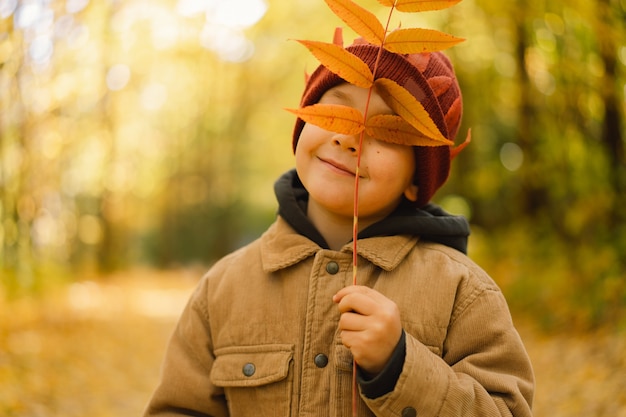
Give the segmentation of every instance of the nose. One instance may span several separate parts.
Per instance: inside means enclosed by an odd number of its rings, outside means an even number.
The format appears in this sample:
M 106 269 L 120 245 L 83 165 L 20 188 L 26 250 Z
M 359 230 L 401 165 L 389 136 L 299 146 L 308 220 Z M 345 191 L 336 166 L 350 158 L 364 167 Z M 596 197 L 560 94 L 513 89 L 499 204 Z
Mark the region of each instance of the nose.
M 359 143 L 359 139 L 357 135 L 351 135 L 341 134 L 337 134 L 332 137 L 332 142 L 335 146 L 339 146 L 342 150 L 346 150 L 352 153 L 356 153 L 358 151 Z

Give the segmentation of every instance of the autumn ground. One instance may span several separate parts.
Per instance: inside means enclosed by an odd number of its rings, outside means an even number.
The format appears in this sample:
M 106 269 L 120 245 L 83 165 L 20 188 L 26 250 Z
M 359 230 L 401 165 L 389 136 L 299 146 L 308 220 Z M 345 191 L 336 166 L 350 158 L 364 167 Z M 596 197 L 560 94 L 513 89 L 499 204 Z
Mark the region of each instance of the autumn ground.
M 95 281 L 84 281 L 52 292 L 36 301 L 32 298 L 9 302 L 0 300 L 0 416 L 41 417 L 61 416 L 72 417 L 139 416 L 158 378 L 159 368 L 166 342 L 182 307 L 200 274 L 196 271 L 158 272 L 136 271 Z M 626 417 L 626 336 L 602 332 L 590 334 L 547 334 L 537 331 L 522 317 L 515 318 L 534 364 L 537 380 L 537 391 L 535 401 L 535 417 L 565 417 L 588 416 Z

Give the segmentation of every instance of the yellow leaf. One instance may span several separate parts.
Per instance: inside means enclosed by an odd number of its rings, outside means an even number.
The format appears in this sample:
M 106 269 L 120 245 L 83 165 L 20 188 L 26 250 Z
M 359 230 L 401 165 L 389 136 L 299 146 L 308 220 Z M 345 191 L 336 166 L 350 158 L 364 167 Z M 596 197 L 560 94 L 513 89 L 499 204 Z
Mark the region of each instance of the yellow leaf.
M 453 6 L 462 0 L 397 0 L 395 5 L 397 10 L 403 12 L 419 12 L 439 10 L 445 9 Z
M 288 111 L 295 114 L 305 122 L 313 124 L 326 130 L 343 134 L 352 135 L 357 134 L 364 130 L 363 122 L 364 118 L 361 112 L 354 108 L 348 106 L 332 104 L 316 104 L 298 109 L 285 109 Z
M 360 6 L 350 0 L 325 0 L 328 5 L 334 13 L 356 32 L 366 40 L 375 45 L 381 45 L 385 36 L 385 30 L 377 17 L 367 10 Z
M 411 29 L 398 29 L 388 34 L 384 44 L 384 48 L 389 51 L 402 54 L 409 54 L 431 52 L 439 51 L 453 46 L 465 40 L 436 30 L 417 28 Z
M 320 62 L 323 65 L 331 71 L 348 82 L 354 85 L 365 88 L 371 87 L 373 80 L 373 74 L 365 62 L 339 45 L 315 41 L 299 40 L 297 41 L 307 47 Z
M 383 78 L 376 80 L 375 84 L 380 95 L 393 111 L 404 119 L 421 133 L 430 138 L 436 141 L 451 145 L 451 141 L 444 137 L 430 117 L 428 113 L 420 102 L 404 88 L 391 79 Z
M 437 140 L 434 140 L 426 136 L 421 133 L 400 116 L 394 115 L 377 115 L 368 119 L 365 128 L 367 135 L 380 140 L 396 144 L 411 146 L 444 146 L 452 143 L 443 143 Z

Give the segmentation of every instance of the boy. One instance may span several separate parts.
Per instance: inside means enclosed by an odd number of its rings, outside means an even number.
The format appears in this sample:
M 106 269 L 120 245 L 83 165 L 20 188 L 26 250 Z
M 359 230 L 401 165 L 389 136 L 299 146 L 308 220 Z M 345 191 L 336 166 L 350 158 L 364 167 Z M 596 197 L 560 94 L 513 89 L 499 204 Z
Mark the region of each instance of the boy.
M 220 260 L 205 275 L 185 309 L 170 342 L 163 369 L 162 381 L 146 409 L 146 416 L 350 416 L 352 411 L 352 363 L 357 362 L 358 416 L 530 416 L 534 384 L 530 362 L 510 317 L 507 304 L 493 280 L 464 255 L 469 228 L 464 218 L 450 216 L 428 202 L 436 190 L 446 181 L 450 166 L 450 148 L 402 146 L 364 137 L 360 168 L 358 285 L 352 285 L 352 261 L 353 193 L 358 137 L 330 132 L 297 119 L 293 137 L 296 169 L 283 175 L 274 186 L 279 204 L 278 218 L 260 239 Z M 461 118 L 461 94 L 451 65 L 441 52 L 406 56 L 383 51 L 376 78 L 390 78 L 403 86 L 421 102 L 442 133 L 453 141 Z M 321 66 L 309 77 L 302 101 L 303 107 L 317 102 L 352 106 L 364 113 L 368 91 L 347 83 Z M 346 48 L 373 68 L 379 48 L 362 42 Z M 374 90 L 367 117 L 393 112 Z

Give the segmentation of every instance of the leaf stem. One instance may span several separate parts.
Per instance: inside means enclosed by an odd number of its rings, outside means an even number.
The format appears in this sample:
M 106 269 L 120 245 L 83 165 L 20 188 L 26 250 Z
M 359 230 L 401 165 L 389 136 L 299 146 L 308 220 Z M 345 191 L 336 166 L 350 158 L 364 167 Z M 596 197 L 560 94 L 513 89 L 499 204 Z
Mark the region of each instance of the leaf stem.
M 360 131 L 357 155 L 357 163 L 355 173 L 354 198 L 353 207 L 353 234 L 352 238 L 353 244 L 353 274 L 352 281 L 353 285 L 357 285 L 357 266 L 358 262 L 357 247 L 358 229 L 359 207 L 359 184 L 362 149 L 364 139 L 365 131 Z M 357 365 L 356 361 L 353 361 L 352 394 L 352 417 L 358 417 L 358 408 Z M 375 81 L 379 64 L 390 23 L 393 12 L 396 6 L 397 0 L 395 0 L 388 17 L 385 28 L 385 35 L 379 49 L 372 73 Z M 366 125 L 371 97 L 374 87 L 374 83 L 369 89 L 365 107 L 363 125 Z
M 359 136 L 356 171 L 355 176 L 353 212 L 353 234 L 352 238 L 353 244 L 353 285 L 357 285 L 357 260 L 358 262 L 357 251 L 358 223 L 359 212 L 358 208 L 359 196 L 359 189 L 360 167 L 363 141 L 365 132 L 363 130 Z M 385 35 L 383 42 L 380 46 L 372 73 L 375 81 L 379 64 L 382 53 L 387 31 L 388 31 L 392 16 L 397 0 L 395 0 L 388 16 L 385 28 Z M 365 107 L 363 125 L 367 123 L 368 111 L 374 86 L 373 83 L 369 90 Z

